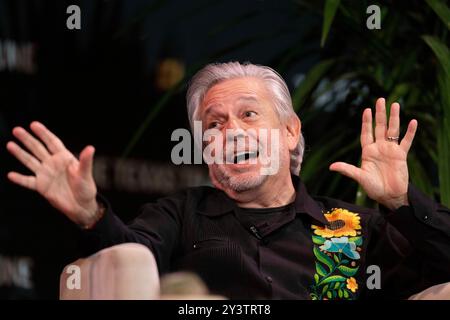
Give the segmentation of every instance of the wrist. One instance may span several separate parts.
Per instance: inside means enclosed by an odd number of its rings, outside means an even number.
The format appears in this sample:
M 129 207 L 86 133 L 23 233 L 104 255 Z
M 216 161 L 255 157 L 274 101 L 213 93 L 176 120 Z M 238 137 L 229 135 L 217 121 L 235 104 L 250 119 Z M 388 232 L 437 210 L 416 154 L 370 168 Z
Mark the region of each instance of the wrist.
M 392 211 L 396 211 L 398 209 L 403 206 L 409 206 L 409 203 L 407 194 L 401 196 L 396 198 L 392 198 L 388 200 L 380 201 L 378 202 L 380 203 L 390 210 Z
M 95 201 L 95 203 L 92 207 L 92 209 L 88 210 L 89 214 L 87 219 L 79 225 L 83 228 L 83 229 L 88 230 L 93 228 L 96 224 L 103 216 L 106 210 L 105 206 L 100 202 L 99 201 Z

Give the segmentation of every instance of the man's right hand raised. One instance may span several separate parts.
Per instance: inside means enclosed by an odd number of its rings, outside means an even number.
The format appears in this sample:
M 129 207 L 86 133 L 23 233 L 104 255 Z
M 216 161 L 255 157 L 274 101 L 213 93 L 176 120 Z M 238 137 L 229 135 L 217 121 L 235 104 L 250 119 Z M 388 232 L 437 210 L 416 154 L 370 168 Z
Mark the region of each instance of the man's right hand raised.
M 66 148 L 60 139 L 39 122 L 32 122 L 30 126 L 31 130 L 39 140 L 21 127 L 15 127 L 12 134 L 26 147 L 27 151 L 11 140 L 7 144 L 8 151 L 35 174 L 28 176 L 15 172 L 8 172 L 8 179 L 23 187 L 36 191 L 49 201 L 51 205 L 63 213 L 72 221 L 83 227 L 90 227 L 95 223 L 98 217 L 98 205 L 96 199 L 97 190 L 92 172 L 95 148 L 91 146 L 84 147 L 78 159 Z

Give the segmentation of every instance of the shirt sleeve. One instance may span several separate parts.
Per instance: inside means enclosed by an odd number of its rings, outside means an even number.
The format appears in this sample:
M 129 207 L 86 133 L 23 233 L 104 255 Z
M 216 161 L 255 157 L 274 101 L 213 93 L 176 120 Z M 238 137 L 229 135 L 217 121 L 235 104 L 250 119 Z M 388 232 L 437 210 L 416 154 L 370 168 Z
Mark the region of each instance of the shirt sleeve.
M 391 211 L 381 205 L 379 219 L 375 219 L 375 240 L 369 252 L 369 263 L 379 263 L 385 288 L 384 297 L 406 298 L 425 289 L 434 285 L 450 281 L 450 210 L 434 201 L 410 184 L 408 188 L 408 196 L 409 206 L 402 206 L 395 211 Z
M 155 257 L 160 274 L 167 272 L 169 270 L 171 257 L 173 253 L 178 245 L 181 226 L 181 216 L 183 200 L 182 195 L 174 196 L 160 199 L 155 203 L 146 204 L 140 208 L 138 216 L 131 223 L 127 225 L 114 213 L 110 204 L 107 199 L 100 195 L 96 198 L 105 206 L 105 212 L 101 219 L 96 223 L 92 229 L 83 232 L 82 243 L 82 247 L 84 254 L 91 254 L 104 248 L 123 243 L 132 242 L 143 244 L 151 250 Z
M 399 208 L 396 212 L 389 212 L 386 216 L 386 220 L 398 230 L 411 244 L 417 251 L 425 257 L 429 263 L 434 263 L 436 268 L 443 268 L 450 273 L 450 210 L 434 201 L 412 185 L 410 184 L 408 190 L 408 198 L 410 205 Z

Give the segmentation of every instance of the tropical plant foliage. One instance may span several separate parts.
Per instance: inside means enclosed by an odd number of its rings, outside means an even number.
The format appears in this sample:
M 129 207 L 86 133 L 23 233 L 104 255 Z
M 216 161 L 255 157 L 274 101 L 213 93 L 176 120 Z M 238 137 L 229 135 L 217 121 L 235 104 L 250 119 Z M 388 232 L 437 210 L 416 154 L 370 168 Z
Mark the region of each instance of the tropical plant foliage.
M 301 115 L 318 110 L 331 113 L 325 125 L 328 129 L 322 134 L 322 142 L 312 150 L 303 167 L 303 176 L 308 183 L 314 177 L 315 184 L 319 183 L 318 190 L 329 184 L 328 193 L 336 193 L 338 185 L 345 189 L 340 181 L 341 177 L 321 174 L 330 162 L 338 159 L 358 163 L 358 132 L 352 124 L 357 123 L 363 107 L 372 106 L 377 96 L 385 96 L 389 104 L 397 100 L 402 107 L 403 128 L 412 117 L 418 119 L 420 128 L 408 160 L 412 182 L 431 195 L 439 195 L 443 204 L 450 205 L 450 175 L 449 166 L 450 130 L 449 121 L 450 99 L 450 56 L 448 47 L 449 37 L 450 10 L 444 1 L 434 0 L 397 3 L 380 3 L 381 13 L 381 30 L 370 30 L 364 26 L 368 15 L 365 9 L 369 4 L 365 1 L 358 2 L 327 0 L 324 7 L 322 37 L 324 59 L 310 69 L 305 81 L 294 90 L 295 106 Z M 304 127 L 325 117 L 319 115 L 305 118 Z M 359 189 L 356 195 L 356 201 L 364 205 L 367 200 Z M 320 103 L 326 96 L 331 96 L 326 103 Z M 323 181 L 317 181 L 316 177 L 323 177 Z M 341 99 L 335 99 L 340 94 Z

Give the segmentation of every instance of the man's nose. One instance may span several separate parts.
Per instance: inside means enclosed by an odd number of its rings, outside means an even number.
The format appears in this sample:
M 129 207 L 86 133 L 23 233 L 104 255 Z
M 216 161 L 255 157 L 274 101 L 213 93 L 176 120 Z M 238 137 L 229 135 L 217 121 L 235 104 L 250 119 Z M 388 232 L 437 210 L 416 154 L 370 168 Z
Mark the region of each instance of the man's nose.
M 243 124 L 242 123 L 239 119 L 235 118 L 230 118 L 229 121 L 228 121 L 225 129 L 230 130 L 241 130 L 246 128 L 243 128 Z
M 246 144 L 248 139 L 248 136 L 245 125 L 241 124 L 243 123 L 237 119 L 231 119 L 229 120 L 226 126 L 225 137 L 225 142 L 228 143 L 239 143 L 237 144 L 242 143 Z

